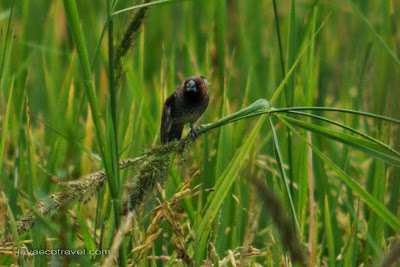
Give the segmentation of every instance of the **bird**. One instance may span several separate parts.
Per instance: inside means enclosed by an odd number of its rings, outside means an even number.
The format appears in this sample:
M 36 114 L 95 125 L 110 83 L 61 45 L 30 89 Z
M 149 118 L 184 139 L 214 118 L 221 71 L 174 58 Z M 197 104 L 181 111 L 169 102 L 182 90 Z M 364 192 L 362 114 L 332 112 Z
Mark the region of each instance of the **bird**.
M 209 83 L 203 75 L 186 78 L 179 86 L 178 86 L 174 93 L 167 98 L 164 104 L 160 129 L 161 139 L 161 143 L 164 145 L 181 139 L 183 128 L 187 123 L 190 123 L 190 133 L 197 137 L 198 135 L 194 128 L 194 124 L 205 111 L 209 103 L 210 98 L 208 89 Z

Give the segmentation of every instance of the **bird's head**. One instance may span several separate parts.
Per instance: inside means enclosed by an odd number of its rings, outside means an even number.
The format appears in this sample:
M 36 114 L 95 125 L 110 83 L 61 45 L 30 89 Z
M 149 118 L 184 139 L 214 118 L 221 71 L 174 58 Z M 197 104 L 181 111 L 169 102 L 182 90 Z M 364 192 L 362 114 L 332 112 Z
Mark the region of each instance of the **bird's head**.
M 200 76 L 196 76 L 190 77 L 184 80 L 179 89 L 180 89 L 179 92 L 183 97 L 186 101 L 193 102 L 198 101 L 201 99 L 205 98 L 208 93 L 208 89 L 209 83 L 205 77 L 201 75 Z

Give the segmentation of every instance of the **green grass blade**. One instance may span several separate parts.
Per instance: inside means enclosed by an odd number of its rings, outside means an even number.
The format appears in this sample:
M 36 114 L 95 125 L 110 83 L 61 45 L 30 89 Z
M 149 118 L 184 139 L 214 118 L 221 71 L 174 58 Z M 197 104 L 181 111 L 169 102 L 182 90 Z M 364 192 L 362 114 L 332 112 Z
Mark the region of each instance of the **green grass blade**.
M 282 81 L 279 86 L 274 93 L 269 102 L 273 105 L 276 104 L 277 99 L 280 94 L 284 88 L 290 77 L 294 71 L 304 53 L 305 53 L 310 45 L 314 40 L 320 31 L 327 21 L 330 15 L 329 14 L 321 24 L 317 31 L 316 31 L 314 35 L 304 48 L 299 54 L 296 60 L 286 74 L 285 78 Z
M 285 75 L 285 63 L 283 55 L 283 51 L 281 38 L 279 18 L 277 9 L 276 0 L 272 0 L 273 4 L 274 12 L 275 24 L 277 37 L 279 52 L 280 65 L 281 69 L 281 74 L 283 78 Z
M 11 84 L 11 86 L 8 98 L 6 111 L 4 117 L 2 127 L 0 143 L 0 173 L 1 173 L 3 161 L 3 159 L 5 151 L 6 138 L 8 130 L 9 123 L 10 117 L 10 112 L 12 104 L 13 95 L 14 85 L 14 79 Z
M 11 6 L 10 12 L 7 29 L 3 53 L 1 58 L 0 75 L 0 81 L 4 81 L 2 79 L 5 67 L 6 56 L 6 52 L 9 48 L 11 52 L 11 50 L 9 46 L 7 45 L 10 35 L 10 28 L 13 15 L 14 6 L 15 0 L 13 0 Z
M 388 152 L 386 148 L 380 145 L 370 141 L 352 136 L 351 135 L 342 133 L 316 125 L 282 115 L 279 115 L 280 118 L 283 118 L 287 121 L 302 128 L 318 134 L 333 140 L 338 141 L 349 146 L 368 154 L 373 157 L 384 161 L 388 163 L 396 166 L 400 166 L 400 157 L 390 151 Z
M 362 13 L 355 5 L 351 0 L 346 0 L 346 1 L 354 11 L 368 27 L 384 48 L 394 60 L 399 67 L 400 67 L 400 61 L 392 50 L 379 34 L 374 28 L 368 20 Z
M 267 113 L 265 112 L 274 113 L 278 113 L 294 111 L 306 111 L 310 110 L 321 111 L 330 111 L 346 113 L 352 114 L 359 115 L 372 118 L 379 120 L 387 121 L 392 123 L 400 125 L 400 120 L 384 116 L 371 113 L 360 111 L 355 110 L 338 108 L 322 107 L 293 107 L 291 108 L 280 108 L 278 109 L 274 108 L 268 111 L 264 111 L 259 113 Z
M 187 0 L 159 0 L 157 1 L 153 1 L 149 3 L 142 4 L 134 6 L 120 10 L 113 13 L 112 13 L 111 17 L 113 17 L 120 14 L 137 9 L 147 7 L 159 5 L 172 3 L 174 2 L 178 2 L 185 1 Z
M 196 131 L 199 135 L 213 129 L 232 122 L 235 121 L 239 120 L 246 117 L 247 116 L 251 116 L 258 111 L 270 107 L 270 105 L 268 101 L 264 99 L 259 99 L 249 106 L 236 112 L 221 119 L 215 122 L 200 126 L 202 127 Z
M 197 263 L 202 262 L 207 244 L 207 240 L 210 228 L 210 224 L 217 214 L 234 181 L 250 150 L 267 116 L 263 116 L 256 124 L 244 143 L 238 150 L 235 156 L 218 179 L 218 181 L 215 187 L 215 192 L 209 196 L 207 203 L 207 208 L 205 209 L 205 213 L 201 220 L 197 222 L 193 228 L 196 234 L 196 245 L 195 258 Z
M 92 112 L 93 121 L 95 125 L 97 138 L 107 174 L 111 173 L 111 164 L 110 160 L 107 160 L 109 155 L 108 150 L 106 144 L 104 132 L 103 128 L 101 124 L 100 115 L 97 99 L 92 79 L 92 76 L 86 47 L 83 34 L 81 27 L 77 8 L 74 0 L 65 0 L 63 1 L 67 19 L 75 44 L 80 62 L 83 76 L 86 94 L 87 94 Z
M 82 70 L 82 73 L 84 81 L 86 94 L 87 95 L 92 112 L 92 117 L 96 130 L 96 134 L 106 174 L 111 193 L 113 199 L 118 199 L 118 193 L 117 182 L 113 173 L 112 162 L 111 156 L 105 138 L 103 127 L 101 123 L 100 114 L 92 78 L 91 70 L 83 34 L 80 23 L 77 7 L 74 0 L 63 0 L 66 15 L 78 54 Z M 115 215 L 116 224 L 119 225 L 119 206 L 114 206 L 116 217 Z
M 109 117 L 110 119 L 106 121 L 106 128 L 108 132 L 107 136 L 109 141 L 108 145 L 110 149 L 110 153 L 115 183 L 115 187 L 117 188 L 118 198 L 119 199 L 121 194 L 119 194 L 120 190 L 120 179 L 118 162 L 119 162 L 118 142 L 118 138 L 117 113 L 117 90 L 114 79 L 115 78 L 114 69 L 114 29 L 114 24 L 112 18 L 108 25 L 108 57 L 109 89 L 109 94 L 110 98 L 109 103 L 107 106 L 108 110 L 106 114 L 111 113 Z M 107 1 L 108 13 L 110 15 L 112 11 L 111 6 L 111 1 Z
M 114 174 L 120 170 L 113 168 L 113 157 L 110 153 L 110 149 L 106 141 L 104 132 L 100 117 L 100 113 L 94 87 L 91 69 L 83 33 L 80 24 L 79 16 L 76 4 L 74 0 L 63 0 L 64 7 L 68 23 L 74 40 L 82 70 L 86 94 L 87 95 L 92 113 L 92 117 L 96 130 L 96 134 L 107 178 L 108 185 L 110 190 L 114 211 L 114 219 L 116 227 L 118 227 L 121 220 L 120 216 L 119 193 L 120 191 L 118 177 Z M 124 253 L 120 253 L 120 262 L 125 263 Z
M 344 182 L 357 194 L 364 200 L 367 205 L 377 213 L 379 217 L 383 219 L 387 224 L 397 232 L 400 232 L 400 220 L 393 215 L 390 211 L 385 208 L 386 207 L 359 185 L 348 175 L 336 165 L 319 150 L 313 145 L 305 138 L 289 123 L 282 117 L 278 116 L 283 123 L 289 127 L 292 131 L 312 148 L 315 154 L 323 160 L 331 169 L 337 173 L 340 179 Z
M 374 173 L 372 177 L 372 196 L 382 203 L 384 203 L 386 196 L 385 192 L 386 188 L 387 180 L 386 178 L 387 170 L 386 164 L 383 162 L 375 162 L 374 169 Z M 374 243 L 379 247 L 383 246 L 383 241 L 384 225 L 383 221 L 379 218 L 375 212 L 370 212 L 368 218 L 368 231 Z M 379 138 L 383 141 L 388 142 L 389 137 L 390 127 L 388 127 L 389 122 L 383 122 L 380 128 Z M 379 262 L 379 258 L 381 253 L 380 250 L 378 253 L 374 252 L 369 244 L 366 250 L 366 255 L 372 255 L 373 263 L 376 264 Z M 398 177 L 394 177 L 394 179 L 398 179 Z
M 77 223 L 79 227 L 79 232 L 81 235 L 84 242 L 85 247 L 88 251 L 93 250 L 93 251 L 96 250 L 96 246 L 95 242 L 90 233 L 88 227 L 85 222 L 83 215 L 82 215 L 80 210 L 83 210 L 78 208 L 76 214 Z
M 334 245 L 333 231 L 331 223 L 330 211 L 329 207 L 328 198 L 326 194 L 325 197 L 325 202 L 324 200 L 325 206 L 324 216 L 326 232 L 328 242 L 327 243 L 328 247 L 329 261 L 330 262 L 329 266 L 335 266 L 335 262 L 336 262 L 335 258 Z
M 38 187 L 39 182 L 38 177 L 36 170 L 35 150 L 35 146 L 33 142 L 33 131 L 30 116 L 30 108 L 29 99 L 26 94 L 25 103 L 25 112 L 27 128 L 27 160 L 29 180 L 28 181 L 28 190 L 29 197 L 31 202 L 34 203 L 36 199 L 36 194 L 39 194 Z M 32 231 L 33 247 L 38 250 L 44 250 L 46 247 L 45 241 L 46 237 L 44 233 L 36 226 Z M 44 266 L 47 258 L 43 255 L 39 255 L 34 258 L 34 262 L 35 266 Z
M 289 201 L 292 214 L 294 220 L 299 234 L 301 232 L 300 227 L 296 213 L 295 207 L 293 201 L 293 200 L 289 186 L 288 180 L 289 180 L 284 169 L 284 164 L 282 160 L 282 156 L 280 150 L 278 138 L 273 124 L 272 121 L 271 117 L 269 115 L 269 121 L 271 129 L 273 136 L 275 156 L 284 184 L 285 185 L 286 195 L 287 196 Z M 293 179 L 293 177 L 290 178 Z
M 227 17 L 227 6 L 226 1 L 214 1 L 215 21 L 215 32 L 214 34 L 215 36 L 216 54 L 217 52 L 215 65 L 216 69 L 216 74 L 218 81 L 218 86 L 221 91 L 220 95 L 226 98 L 226 75 L 225 77 L 226 60 L 225 56 L 227 47 L 226 46 L 226 39 Z
M 382 147 L 396 155 L 400 157 L 400 153 L 384 143 L 370 136 L 343 124 L 326 118 L 306 113 L 298 112 L 289 112 L 296 114 L 313 118 L 330 123 L 333 125 L 335 125 L 352 132 L 363 137 L 368 140 Z
M 287 65 L 289 69 L 294 65 L 296 57 L 296 2 L 293 0 L 291 2 L 288 35 L 288 42 L 287 53 L 288 63 Z M 295 71 L 294 74 L 289 76 L 288 80 L 287 80 L 285 96 L 286 96 L 286 106 L 293 106 L 294 96 L 295 85 L 294 81 Z M 311 41 L 308 46 L 314 43 L 314 38 L 311 38 Z M 288 149 L 290 149 L 291 145 L 289 140 Z
M 38 182 L 36 170 L 35 151 L 33 140 L 32 127 L 30 117 L 29 99 L 27 95 L 26 97 L 25 102 L 25 114 L 27 122 L 27 161 L 29 177 L 28 191 L 32 201 L 36 200 L 34 195 L 38 193 Z
M 19 251 L 21 248 L 21 246 L 20 237 L 17 230 L 17 224 L 15 220 L 13 212 L 8 203 L 6 202 L 7 217 L 9 226 L 10 226 L 12 235 L 12 240 L 14 241 L 17 248 Z M 1 193 L 2 199 L 6 200 L 7 198 L 3 190 L 1 190 Z

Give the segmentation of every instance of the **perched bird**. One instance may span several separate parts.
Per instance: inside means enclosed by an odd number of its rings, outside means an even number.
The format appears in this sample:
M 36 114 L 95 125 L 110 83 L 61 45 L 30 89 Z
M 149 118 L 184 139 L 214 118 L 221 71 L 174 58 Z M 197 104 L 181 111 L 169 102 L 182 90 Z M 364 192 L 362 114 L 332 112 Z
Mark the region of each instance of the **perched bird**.
M 182 131 L 185 124 L 190 123 L 191 131 L 192 134 L 197 135 L 193 127 L 198 118 L 203 114 L 207 107 L 209 102 L 209 96 L 208 87 L 209 83 L 204 76 L 195 76 L 185 79 L 181 85 L 179 85 L 175 92 L 167 98 L 164 105 L 160 130 L 161 134 L 161 144 L 167 144 L 173 141 L 181 139 Z

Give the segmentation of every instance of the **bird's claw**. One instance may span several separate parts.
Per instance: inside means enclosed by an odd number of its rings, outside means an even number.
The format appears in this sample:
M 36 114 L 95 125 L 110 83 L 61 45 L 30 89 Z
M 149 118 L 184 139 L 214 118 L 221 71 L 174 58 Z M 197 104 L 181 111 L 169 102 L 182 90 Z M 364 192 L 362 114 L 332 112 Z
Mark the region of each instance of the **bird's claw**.
M 199 135 L 196 130 L 192 127 L 189 133 L 191 134 L 193 138 L 195 138 L 199 137 Z

